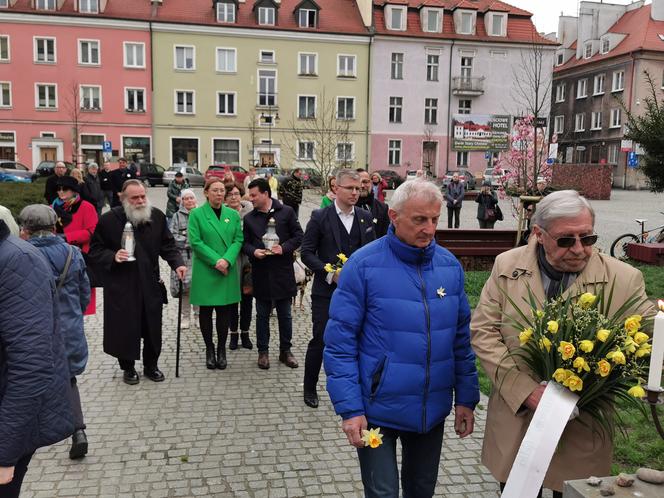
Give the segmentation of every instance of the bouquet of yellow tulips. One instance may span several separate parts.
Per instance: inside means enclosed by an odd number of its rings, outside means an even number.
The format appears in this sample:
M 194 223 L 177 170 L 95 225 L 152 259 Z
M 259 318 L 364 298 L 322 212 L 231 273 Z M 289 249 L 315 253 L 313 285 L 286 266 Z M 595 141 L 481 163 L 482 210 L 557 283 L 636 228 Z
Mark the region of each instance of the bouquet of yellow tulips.
M 607 315 L 613 293 L 613 286 L 606 294 L 603 286 L 597 294 L 585 293 L 577 298 L 561 297 L 540 304 L 529 289 L 529 311 L 523 312 L 510 297 L 505 296 L 517 312 L 517 319 L 505 317 L 518 330 L 521 347 L 510 354 L 524 361 L 540 380 L 557 382 L 580 396 L 576 407 L 586 412 L 610 435 L 614 433 L 615 400 L 620 399 L 643 410 L 643 404 L 637 400 L 646 395 L 642 385 L 647 377 L 649 356 L 651 349 L 651 337 L 642 331 L 647 322 L 641 315 L 632 315 L 625 318 L 627 311 L 639 302 L 639 296 L 634 296 L 626 302 L 611 316 Z
M 339 253 L 337 256 L 337 262 L 334 264 L 328 263 L 324 266 L 324 270 L 328 273 L 335 273 L 338 275 L 341 271 L 348 258 L 345 254 Z

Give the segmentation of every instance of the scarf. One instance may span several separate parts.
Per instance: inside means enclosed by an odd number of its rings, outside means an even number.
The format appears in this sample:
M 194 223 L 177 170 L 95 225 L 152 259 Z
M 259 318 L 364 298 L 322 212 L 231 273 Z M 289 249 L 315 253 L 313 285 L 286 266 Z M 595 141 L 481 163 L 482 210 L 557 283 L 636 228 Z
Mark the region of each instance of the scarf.
M 56 197 L 51 206 L 59 218 L 56 223 L 56 230 L 58 233 L 62 233 L 62 229 L 71 223 L 74 213 L 77 211 L 81 201 L 80 194 L 76 193 L 70 198 L 65 200 Z
M 570 287 L 572 283 L 576 280 L 578 273 L 562 272 L 557 270 L 547 261 L 544 249 L 542 245 L 538 243 L 537 252 L 538 265 L 542 274 L 542 279 L 545 287 L 545 291 L 547 300 L 553 299 L 557 297 Z

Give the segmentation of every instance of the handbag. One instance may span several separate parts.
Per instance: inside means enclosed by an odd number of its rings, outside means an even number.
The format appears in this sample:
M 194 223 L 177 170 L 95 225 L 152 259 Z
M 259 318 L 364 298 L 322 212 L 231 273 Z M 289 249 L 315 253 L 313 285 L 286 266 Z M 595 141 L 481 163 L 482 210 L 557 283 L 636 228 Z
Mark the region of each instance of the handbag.
M 499 205 L 497 204 L 496 203 L 495 212 L 496 220 L 498 221 L 502 221 L 504 220 L 504 216 L 502 211 Z
M 496 210 L 491 208 L 485 208 L 484 215 L 484 220 L 487 221 L 493 221 L 497 219 L 496 216 Z
M 243 267 L 242 270 L 241 283 L 242 293 L 246 295 L 252 295 L 253 291 L 252 272 L 252 268 L 250 263 L 246 263 Z
M 103 280 L 101 277 L 102 273 L 96 266 L 89 257 L 87 253 L 81 252 L 86 266 L 86 271 L 89 281 L 91 288 L 99 287 L 103 287 Z

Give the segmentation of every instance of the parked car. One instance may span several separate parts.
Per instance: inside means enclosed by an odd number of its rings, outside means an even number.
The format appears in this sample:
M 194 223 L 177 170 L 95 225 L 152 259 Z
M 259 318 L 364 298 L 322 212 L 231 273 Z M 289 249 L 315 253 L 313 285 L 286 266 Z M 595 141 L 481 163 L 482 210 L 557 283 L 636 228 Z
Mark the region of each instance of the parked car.
M 413 180 L 417 178 L 417 170 L 407 170 L 406 175 L 405 181 L 408 181 Z
M 499 170 L 492 168 L 486 168 L 483 175 L 484 182 L 488 182 L 492 188 L 497 188 L 499 184 L 499 180 L 500 176 L 498 174 Z
M 36 171 L 41 177 L 49 176 L 53 174 L 56 161 L 41 161 L 37 167 Z M 71 171 L 73 168 L 73 163 L 64 161 L 68 171 Z
M 137 168 L 136 173 L 138 178 L 146 185 L 151 187 L 160 185 L 164 185 L 163 179 L 165 171 L 166 171 L 164 167 L 158 164 L 152 163 L 137 163 Z
M 19 181 L 35 181 L 39 175 L 31 170 L 26 166 L 15 161 L 2 160 L 4 161 L 0 161 L 0 173 L 1 171 L 5 177 L 14 177 L 19 179 Z M 3 181 L 13 181 L 10 179 L 6 179 Z
M 395 189 L 405 181 L 396 171 L 390 170 L 377 170 L 376 173 L 380 174 L 382 179 L 387 183 L 387 189 Z
M 460 182 L 464 183 L 466 190 L 475 190 L 476 186 L 476 182 L 475 178 L 469 171 L 464 169 L 465 170 L 449 170 L 445 175 L 443 182 L 443 186 L 445 189 L 451 180 L 454 174 L 458 174 L 460 178 Z
M 233 172 L 236 182 L 242 184 L 249 172 L 242 167 L 235 165 L 217 164 L 213 164 L 215 165 L 210 165 L 205 174 L 205 179 L 212 177 L 216 177 L 223 178 L 226 171 L 229 169 Z
M 260 168 L 256 168 L 256 176 L 259 178 L 265 178 L 267 173 L 271 172 L 273 176 L 277 175 L 279 173 L 279 169 L 276 167 L 258 167 Z
M 163 173 L 163 185 L 167 186 L 174 180 L 176 172 L 182 172 L 185 178 L 188 179 L 190 186 L 194 187 L 197 186 L 202 187 L 205 183 L 205 178 L 201 172 L 196 168 L 185 165 L 174 165 Z

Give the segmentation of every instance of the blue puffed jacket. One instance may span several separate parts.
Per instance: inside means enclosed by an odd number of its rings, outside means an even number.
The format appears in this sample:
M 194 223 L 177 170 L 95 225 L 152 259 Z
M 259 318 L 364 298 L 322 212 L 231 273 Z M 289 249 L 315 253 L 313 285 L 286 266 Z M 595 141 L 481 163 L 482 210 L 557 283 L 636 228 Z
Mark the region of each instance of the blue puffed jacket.
M 470 309 L 464 289 L 464 272 L 455 257 L 433 241 L 424 249 L 412 247 L 398 240 L 391 225 L 386 236 L 356 251 L 345 265 L 336 290 L 332 296 L 325 336 L 324 364 L 327 377 L 327 388 L 336 411 L 343 419 L 365 414 L 370 423 L 378 426 L 420 433 L 428 432 L 443 421 L 450 412 L 453 403 L 474 409 L 479 400 L 478 380 L 474 354 L 470 345 Z

